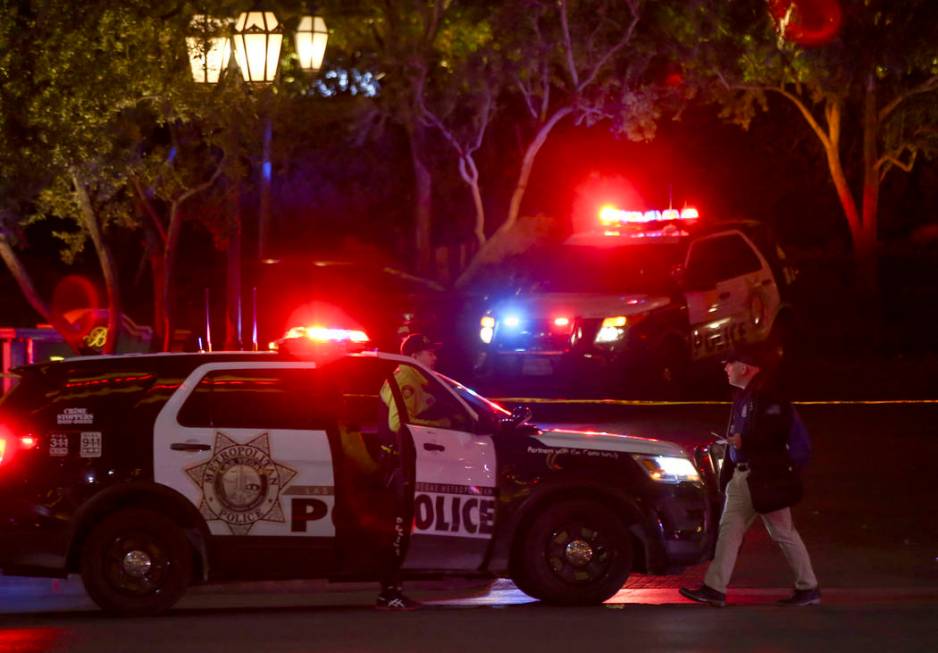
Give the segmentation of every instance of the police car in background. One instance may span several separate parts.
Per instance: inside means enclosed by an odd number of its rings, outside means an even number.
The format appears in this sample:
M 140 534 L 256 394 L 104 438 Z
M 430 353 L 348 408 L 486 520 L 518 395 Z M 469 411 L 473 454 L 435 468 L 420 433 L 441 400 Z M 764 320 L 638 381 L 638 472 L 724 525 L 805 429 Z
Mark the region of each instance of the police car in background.
M 451 379 L 428 370 L 409 358 L 374 351 L 309 361 L 277 353 L 232 352 L 79 358 L 21 368 L 19 383 L 0 405 L 0 568 L 6 574 L 60 577 L 80 572 L 90 597 L 105 610 L 122 614 L 151 614 L 170 608 L 191 584 L 243 579 L 327 578 L 336 581 L 377 579 L 394 505 L 386 484 L 388 415 L 380 390 L 389 383 L 404 426 L 397 436 L 413 523 L 403 568 L 405 577 L 510 577 L 530 596 L 560 604 L 596 604 L 617 593 L 632 570 L 658 573 L 700 561 L 712 547 L 714 463 L 703 449 L 690 457 L 676 444 L 624 435 L 541 430 L 526 422 L 530 411 L 509 412 Z M 424 378 L 435 401 L 433 426 L 407 414 L 393 371 L 402 365 Z
M 520 282 L 514 295 L 494 303 L 481 318 L 479 333 L 481 350 L 475 370 L 482 375 L 554 376 L 654 392 L 679 390 L 692 363 L 715 359 L 735 342 L 773 341 L 782 347 L 792 327 L 792 311 L 786 295 L 795 274 L 763 224 L 750 221 L 704 223 L 696 209 L 635 212 L 606 207 L 600 211 L 597 229 L 572 235 L 565 243 L 533 250 L 519 266 Z

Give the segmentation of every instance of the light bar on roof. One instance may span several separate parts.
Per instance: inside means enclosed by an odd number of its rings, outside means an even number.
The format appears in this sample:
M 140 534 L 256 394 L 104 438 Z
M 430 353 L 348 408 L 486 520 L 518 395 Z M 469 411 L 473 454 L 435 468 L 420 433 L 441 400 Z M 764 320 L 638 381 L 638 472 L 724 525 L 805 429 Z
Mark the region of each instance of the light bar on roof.
M 317 325 L 313 326 L 301 326 L 290 328 L 286 334 L 285 338 L 289 339 L 296 338 L 306 338 L 312 341 L 317 342 L 349 341 L 353 343 L 364 343 L 370 341 L 365 331 L 350 329 L 329 328 Z
M 700 217 L 697 208 L 689 207 L 679 211 L 675 209 L 639 211 L 618 209 L 610 205 L 604 205 L 599 212 L 599 221 L 602 226 L 609 227 L 631 224 L 645 224 L 657 222 L 668 222 L 680 220 L 695 220 Z

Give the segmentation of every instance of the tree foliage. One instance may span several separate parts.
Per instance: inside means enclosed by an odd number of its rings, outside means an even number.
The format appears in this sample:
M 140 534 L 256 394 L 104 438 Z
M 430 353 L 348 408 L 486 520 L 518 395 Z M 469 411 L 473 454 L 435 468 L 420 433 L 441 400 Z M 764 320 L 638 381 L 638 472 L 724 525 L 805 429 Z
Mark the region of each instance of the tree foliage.
M 817 139 L 853 239 L 854 250 L 866 285 L 875 287 L 875 249 L 878 238 L 879 193 L 882 180 L 894 169 L 910 171 L 919 156 L 933 156 L 938 145 L 938 18 L 934 3 L 927 0 L 842 0 L 843 24 L 835 38 L 814 47 L 803 47 L 779 37 L 778 26 L 762 2 L 704 0 L 668 6 L 662 13 L 674 36 L 670 42 L 684 46 L 672 50 L 682 63 L 699 94 L 722 105 L 724 117 L 746 128 L 757 114 L 770 109 L 775 98 L 791 104 Z M 791 5 L 811 4 L 811 0 L 799 0 Z

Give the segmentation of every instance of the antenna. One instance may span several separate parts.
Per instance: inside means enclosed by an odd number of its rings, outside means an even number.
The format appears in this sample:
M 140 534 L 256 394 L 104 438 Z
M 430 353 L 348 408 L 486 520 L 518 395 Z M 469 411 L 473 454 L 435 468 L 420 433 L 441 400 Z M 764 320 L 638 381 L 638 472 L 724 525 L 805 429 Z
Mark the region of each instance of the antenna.
M 252 290 L 252 351 L 258 351 L 258 331 L 257 308 L 257 287 L 253 285 Z
M 205 319 L 205 334 L 206 350 L 209 352 L 213 351 L 212 345 L 211 332 L 210 301 L 210 292 L 209 288 L 205 288 L 204 291 Z

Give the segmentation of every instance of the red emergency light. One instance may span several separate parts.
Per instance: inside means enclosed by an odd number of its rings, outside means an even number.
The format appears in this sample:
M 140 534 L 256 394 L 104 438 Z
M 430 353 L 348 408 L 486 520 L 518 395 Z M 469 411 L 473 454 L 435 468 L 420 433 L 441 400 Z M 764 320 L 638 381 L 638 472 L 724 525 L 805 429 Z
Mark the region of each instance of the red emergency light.
M 276 351 L 280 351 L 289 355 L 314 360 L 320 363 L 335 359 L 345 354 L 363 351 L 370 339 L 363 330 L 328 327 L 317 325 L 293 327 L 289 329 L 283 338 L 269 344 L 269 349 Z
M 38 438 L 30 433 L 20 436 L 16 436 L 8 426 L 0 426 L 0 466 L 11 461 L 18 451 L 25 451 L 33 449 L 37 447 L 39 442 Z
M 285 336 L 286 339 L 299 338 L 306 338 L 314 342 L 326 343 L 329 342 L 339 342 L 364 343 L 369 341 L 369 338 L 363 330 L 354 329 L 331 328 L 318 325 L 302 326 L 294 327 L 288 330 Z
M 690 221 L 699 219 L 699 212 L 696 208 L 688 207 L 681 210 L 674 209 L 638 211 L 634 210 L 622 210 L 610 205 L 604 205 L 599 211 L 599 221 L 602 227 L 616 227 L 628 225 L 648 225 L 656 223 L 665 223 L 679 221 Z

